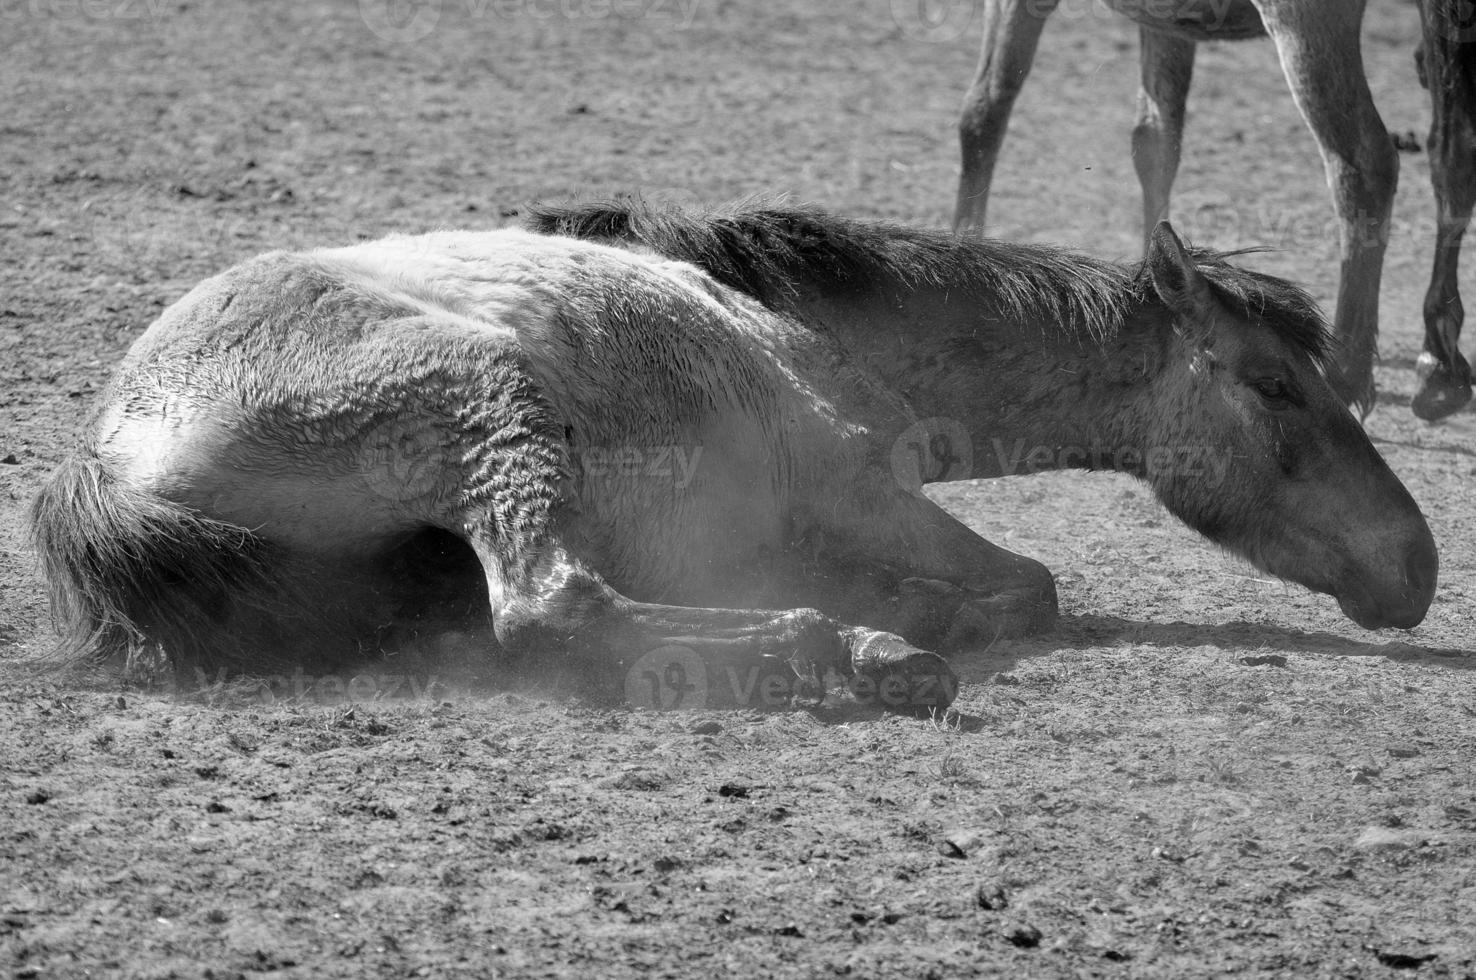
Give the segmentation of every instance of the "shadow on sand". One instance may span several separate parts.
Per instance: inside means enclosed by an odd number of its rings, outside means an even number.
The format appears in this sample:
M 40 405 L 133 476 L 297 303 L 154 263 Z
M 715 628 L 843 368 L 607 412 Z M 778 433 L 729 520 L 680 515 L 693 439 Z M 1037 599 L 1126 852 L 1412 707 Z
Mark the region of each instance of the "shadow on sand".
M 1130 645 L 1169 648 L 1214 647 L 1252 657 L 1310 653 L 1360 657 L 1381 657 L 1394 661 L 1423 663 L 1444 668 L 1476 670 L 1476 647 L 1461 649 L 1418 645 L 1402 639 L 1363 641 L 1327 632 L 1298 630 L 1269 624 L 1238 621 L 1219 624 L 1201 624 L 1184 622 L 1152 623 L 1100 615 L 1063 615 L 1050 633 L 1023 639 L 1003 640 L 972 650 L 957 652 L 949 658 L 961 685 L 1000 684 L 999 674 L 1008 674 L 1023 661 L 1061 651 Z M 810 712 L 824 724 L 838 724 L 882 717 L 889 713 L 873 706 L 832 700 Z M 950 712 L 946 719 L 938 719 L 952 729 L 968 732 L 985 728 L 984 719 L 966 713 Z
M 1021 661 L 1065 649 L 1081 649 L 1128 644 L 1158 647 L 1193 647 L 1210 646 L 1228 650 L 1286 653 L 1317 653 L 1365 657 L 1382 657 L 1396 661 L 1428 662 L 1455 669 L 1476 669 L 1476 647 L 1456 648 L 1424 646 L 1401 639 L 1358 640 L 1327 632 L 1301 630 L 1262 623 L 1236 622 L 1216 624 L 1140 622 L 1117 617 L 1093 615 L 1062 615 L 1055 629 L 1041 636 L 999 642 L 982 650 L 962 653 L 951 659 L 963 683 L 983 682 L 994 674 L 1007 672 Z

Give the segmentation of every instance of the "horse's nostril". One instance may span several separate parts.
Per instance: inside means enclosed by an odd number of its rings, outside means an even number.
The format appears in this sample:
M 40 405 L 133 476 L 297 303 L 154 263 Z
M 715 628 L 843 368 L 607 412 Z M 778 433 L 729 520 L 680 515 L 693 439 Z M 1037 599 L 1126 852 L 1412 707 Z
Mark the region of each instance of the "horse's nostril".
M 1364 592 L 1356 588 L 1338 597 L 1340 604 L 1347 615 L 1364 628 L 1373 629 L 1390 627 L 1410 629 L 1422 622 L 1433 599 L 1438 575 L 1438 555 L 1433 539 L 1426 528 L 1421 528 L 1422 533 L 1406 546 L 1401 564 L 1386 568 L 1400 578 L 1395 581 L 1384 580 L 1383 586 L 1372 592 Z
M 1433 595 L 1438 575 L 1438 555 L 1433 541 L 1428 534 L 1410 546 L 1405 556 L 1404 569 L 1408 593 L 1413 597 L 1422 597 L 1427 604 Z

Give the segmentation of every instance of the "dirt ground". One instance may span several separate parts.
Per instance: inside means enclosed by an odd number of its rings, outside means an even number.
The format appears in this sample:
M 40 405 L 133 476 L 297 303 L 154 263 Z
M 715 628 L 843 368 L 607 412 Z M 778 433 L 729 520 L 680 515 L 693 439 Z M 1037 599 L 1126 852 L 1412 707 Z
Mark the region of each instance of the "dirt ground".
M 825 6 L 790 0 L 390 0 L 230 3 L 205 0 L 0 0 L 0 672 L 0 952 L 12 977 L 787 976 L 1476 976 L 1476 714 L 1471 695 L 1476 655 L 1476 410 L 1427 426 L 1408 413 L 1433 217 L 1426 158 L 1406 152 L 1382 304 L 1381 402 L 1367 429 L 1425 510 L 1441 548 L 1442 584 L 1425 624 L 1407 633 L 1359 631 L 1327 597 L 1277 583 L 1200 541 L 1127 477 L 1071 474 L 949 485 L 936 497 L 995 542 L 1044 560 L 1058 573 L 1064 618 L 1053 634 L 961 655 L 958 711 L 936 722 L 839 707 L 780 712 L 629 712 L 553 676 L 488 690 L 380 666 L 310 687 L 298 677 L 176 695 L 35 675 L 18 667 L 52 643 L 41 588 L 21 530 L 25 503 L 72 443 L 92 399 L 131 340 L 196 281 L 258 251 L 443 227 L 505 225 L 529 200 L 634 190 L 702 202 L 777 191 L 851 213 L 945 225 L 957 174 L 953 116 L 974 61 L 979 11 L 968 0 L 872 0 Z M 1063 0 L 1015 117 L 993 200 L 993 233 L 1133 257 L 1139 204 L 1127 146 L 1136 73 L 1135 29 L 1083 0 Z M 1336 241 L 1316 150 L 1289 98 L 1267 42 L 1202 48 L 1175 213 L 1187 236 L 1222 248 L 1269 243 L 1258 264 L 1333 297 Z M 1411 66 L 1418 16 L 1405 0 L 1370 0 L 1364 56 L 1388 128 L 1423 135 L 1430 115 Z

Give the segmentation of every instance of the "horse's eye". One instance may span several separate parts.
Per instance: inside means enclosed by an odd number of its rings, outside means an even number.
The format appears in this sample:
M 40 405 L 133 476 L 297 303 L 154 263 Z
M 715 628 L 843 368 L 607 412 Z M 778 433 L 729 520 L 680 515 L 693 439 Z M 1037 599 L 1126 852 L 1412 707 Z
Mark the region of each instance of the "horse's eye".
M 1282 401 L 1288 399 L 1289 395 L 1287 387 L 1280 379 L 1271 377 L 1254 380 L 1252 384 L 1260 395 L 1269 401 Z

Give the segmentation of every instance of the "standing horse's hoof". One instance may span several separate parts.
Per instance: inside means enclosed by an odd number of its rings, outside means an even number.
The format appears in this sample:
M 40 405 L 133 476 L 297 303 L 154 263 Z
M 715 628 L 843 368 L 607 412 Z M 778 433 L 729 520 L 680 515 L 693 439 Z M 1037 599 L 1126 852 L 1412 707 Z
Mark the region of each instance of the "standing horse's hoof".
M 1423 421 L 1435 421 L 1448 416 L 1463 408 L 1471 400 L 1473 392 L 1469 367 L 1463 358 L 1458 358 L 1461 364 L 1455 370 L 1439 362 L 1427 352 L 1420 355 L 1416 365 L 1416 372 L 1423 384 L 1411 403 L 1412 412 Z

